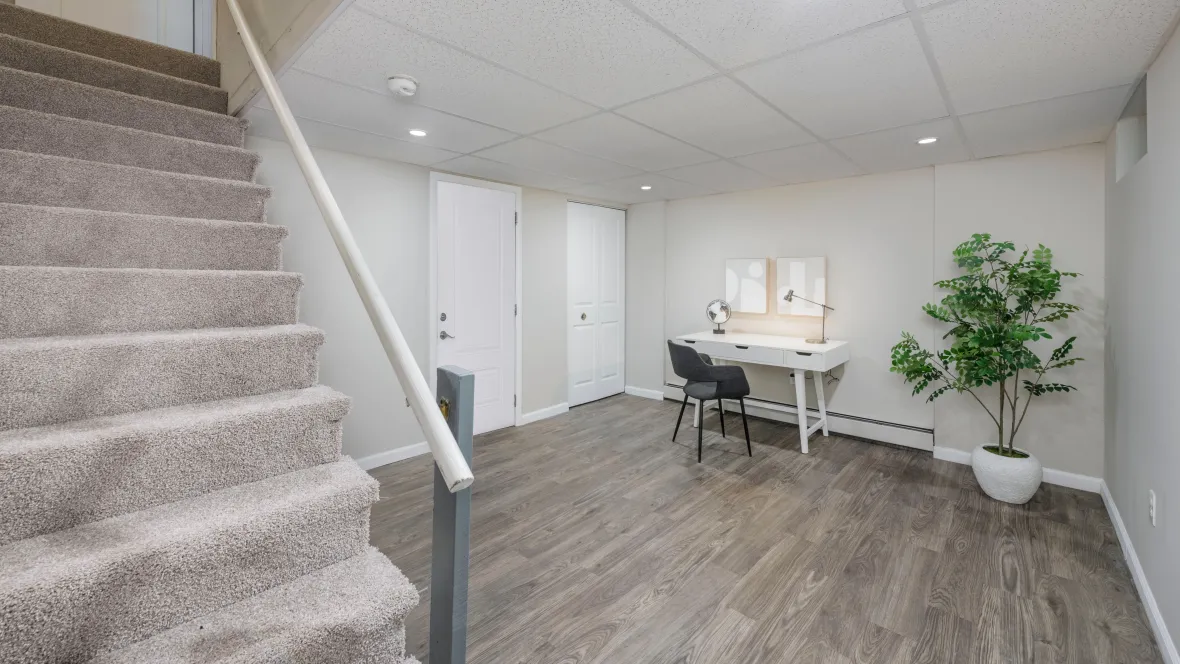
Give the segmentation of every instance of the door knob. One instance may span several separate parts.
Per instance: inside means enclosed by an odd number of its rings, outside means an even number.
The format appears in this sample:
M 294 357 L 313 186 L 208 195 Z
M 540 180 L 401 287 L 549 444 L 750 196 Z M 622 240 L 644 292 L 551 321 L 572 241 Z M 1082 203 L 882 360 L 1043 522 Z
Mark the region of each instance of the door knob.
M 587 315 L 586 313 L 582 313 L 580 318 L 581 318 L 582 321 L 585 321 L 587 319 Z
M 444 330 L 439 333 L 439 338 L 443 340 L 457 338 L 452 335 L 451 336 L 448 332 Z

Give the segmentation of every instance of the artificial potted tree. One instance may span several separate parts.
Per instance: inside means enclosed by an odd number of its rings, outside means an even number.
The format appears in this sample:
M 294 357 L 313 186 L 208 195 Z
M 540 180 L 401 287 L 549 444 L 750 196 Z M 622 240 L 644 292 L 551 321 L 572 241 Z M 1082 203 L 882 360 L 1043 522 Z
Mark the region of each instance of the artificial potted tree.
M 1031 453 L 1015 446 L 1016 437 L 1034 398 L 1050 393 L 1075 391 L 1073 386 L 1044 380 L 1050 373 L 1083 360 L 1071 355 L 1076 337 L 1068 338 L 1042 360 L 1030 346 L 1041 339 L 1053 339 L 1041 324 L 1062 321 L 1081 309 L 1076 305 L 1057 301 L 1063 279 L 1077 277 L 1077 273 L 1059 271 L 1052 266 L 1052 251 L 1043 245 L 1034 250 L 1025 249 L 1015 260 L 1010 259 L 1016 250 L 1012 242 L 993 242 L 989 234 L 977 234 L 954 249 L 953 256 L 963 275 L 934 284 L 948 293 L 939 304 L 925 304 L 924 313 L 953 327 L 942 338 L 951 340 L 949 347 L 936 353 L 923 348 L 910 332 L 902 332 L 902 340 L 893 347 L 891 371 L 902 374 L 916 396 L 931 387 L 929 403 L 950 391 L 969 394 L 988 414 L 995 425 L 992 444 L 980 444 L 972 453 L 972 467 L 981 487 L 991 498 L 1020 505 L 1033 497 L 1042 480 L 1042 466 Z

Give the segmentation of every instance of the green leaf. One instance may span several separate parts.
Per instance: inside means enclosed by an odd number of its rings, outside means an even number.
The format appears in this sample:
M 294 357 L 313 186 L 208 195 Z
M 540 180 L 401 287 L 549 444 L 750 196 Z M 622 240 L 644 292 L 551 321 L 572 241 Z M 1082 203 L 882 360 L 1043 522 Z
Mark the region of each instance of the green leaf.
M 961 273 L 934 283 L 942 293 L 941 301 L 923 306 L 922 311 L 940 324 L 945 347 L 936 353 L 923 348 L 914 337 L 906 332 L 891 352 L 890 370 L 902 376 L 916 394 L 925 394 L 929 402 L 950 391 L 961 391 L 995 387 L 1018 377 L 1023 379 L 1023 389 L 1031 396 L 1074 391 L 1073 386 L 1041 381 L 1048 372 L 1073 366 L 1083 360 L 1072 356 L 1076 337 L 1068 337 L 1043 361 L 1036 351 L 1041 341 L 1054 339 L 1057 324 L 1082 310 L 1078 305 L 1057 300 L 1061 296 L 1063 279 L 1078 277 L 1078 273 L 1056 270 L 1053 252 L 1042 244 L 1017 252 L 1014 242 L 993 240 L 992 235 L 978 232 L 952 250 L 952 257 Z

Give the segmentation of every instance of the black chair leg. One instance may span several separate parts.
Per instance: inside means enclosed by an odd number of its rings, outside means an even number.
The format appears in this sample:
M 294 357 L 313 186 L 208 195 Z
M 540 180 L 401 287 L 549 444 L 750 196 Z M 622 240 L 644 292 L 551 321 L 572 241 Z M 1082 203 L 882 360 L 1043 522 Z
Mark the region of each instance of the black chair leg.
M 726 436 L 724 418 L 724 413 L 722 401 L 718 398 L 718 405 L 719 417 L 721 428 L 721 432 L 724 439 Z
M 703 417 L 705 405 L 703 398 L 699 403 L 700 412 L 702 416 L 700 422 L 698 422 L 698 463 L 702 462 L 703 448 Z
M 688 394 L 685 394 L 677 421 L 673 436 L 671 441 L 675 442 L 679 427 L 681 424 L 688 398 Z
M 747 442 L 748 455 L 752 458 L 752 447 L 750 441 L 745 409 L 744 404 L 744 399 L 739 399 L 739 403 L 741 408 L 743 426 L 745 433 L 746 442 Z

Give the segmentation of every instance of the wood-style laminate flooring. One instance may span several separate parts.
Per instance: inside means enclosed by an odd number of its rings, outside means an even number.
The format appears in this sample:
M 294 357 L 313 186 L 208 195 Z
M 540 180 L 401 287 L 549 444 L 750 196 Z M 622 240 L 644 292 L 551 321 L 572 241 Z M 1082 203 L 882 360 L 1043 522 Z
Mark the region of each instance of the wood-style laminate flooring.
M 727 415 L 729 440 L 721 438 L 715 413 L 706 420 L 704 463 L 696 463 L 696 430 L 683 428 L 675 444 L 670 439 L 679 404 L 620 396 L 576 408 L 566 415 L 477 437 L 475 444 L 468 662 L 477 663 L 860 663 L 903 664 L 964 662 L 1113 664 L 1162 661 L 1100 496 L 1045 484 L 1025 507 L 993 502 L 980 491 L 969 467 L 934 460 L 930 455 L 843 438 L 817 436 L 802 456 L 795 426 L 750 419 L 754 457 L 746 457 L 738 415 Z M 409 651 L 427 661 L 432 492 L 432 462 L 424 456 L 372 471 L 382 484 L 382 499 L 373 512 L 372 539 L 422 590 L 422 602 L 407 622 Z

